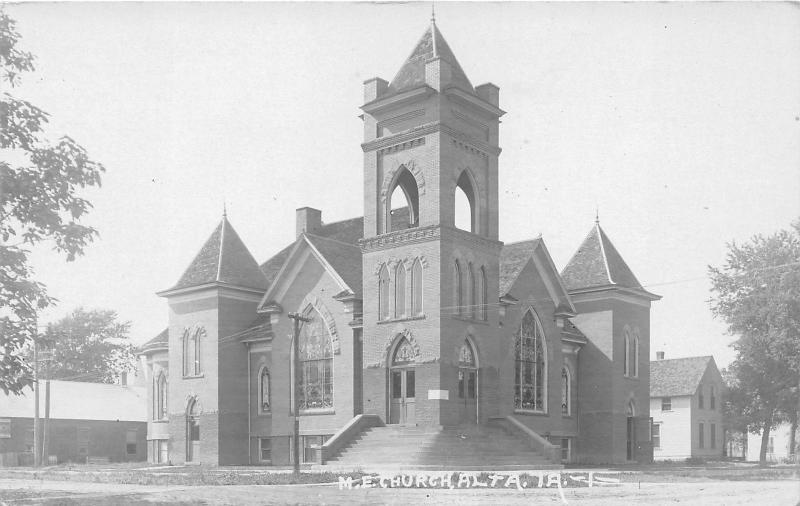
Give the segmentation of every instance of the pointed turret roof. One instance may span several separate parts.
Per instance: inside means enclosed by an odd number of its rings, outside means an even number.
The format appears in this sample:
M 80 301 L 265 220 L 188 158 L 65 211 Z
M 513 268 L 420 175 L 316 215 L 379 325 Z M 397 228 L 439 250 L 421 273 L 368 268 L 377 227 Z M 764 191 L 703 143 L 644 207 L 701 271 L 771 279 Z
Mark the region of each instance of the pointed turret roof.
M 223 218 L 179 280 L 177 284 L 168 291 L 212 283 L 221 283 L 240 287 L 260 289 L 265 290 L 268 285 L 267 280 L 257 263 L 224 214 Z
M 613 285 L 636 289 L 642 289 L 641 285 L 619 253 L 600 226 L 599 221 L 596 220 L 594 225 L 575 254 L 561 273 L 562 278 L 568 289 L 572 290 Z
M 449 46 L 433 20 L 421 38 L 410 55 L 389 85 L 390 92 L 395 93 L 414 88 L 426 83 L 425 66 L 426 62 L 435 58 L 440 58 L 450 64 L 452 71 L 449 78 L 441 76 L 448 79 L 448 83 L 441 83 L 443 88 L 446 85 L 452 85 L 475 94 L 474 89 Z

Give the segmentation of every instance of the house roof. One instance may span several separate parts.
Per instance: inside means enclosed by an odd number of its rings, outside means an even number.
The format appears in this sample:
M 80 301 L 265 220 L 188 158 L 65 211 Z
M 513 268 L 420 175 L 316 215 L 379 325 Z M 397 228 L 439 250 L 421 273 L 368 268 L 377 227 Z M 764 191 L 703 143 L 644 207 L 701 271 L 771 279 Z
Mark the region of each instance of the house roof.
M 166 291 L 196 286 L 216 282 L 248 288 L 266 289 L 268 285 L 266 277 L 249 251 L 227 218 L 225 215 L 221 221 L 185 271 L 175 286 Z
M 168 328 L 166 328 L 153 338 L 141 345 L 138 350 L 138 353 L 145 353 L 151 350 L 168 346 L 168 342 L 169 338 Z
M 396 93 L 418 87 L 425 84 L 425 68 L 426 62 L 434 58 L 439 58 L 451 65 L 452 71 L 448 83 L 441 83 L 442 88 L 449 84 L 470 92 L 474 93 L 473 87 L 435 23 L 431 24 L 419 40 L 415 47 L 389 85 L 390 93 Z
M 709 365 L 713 360 L 713 356 L 701 356 L 684 358 L 659 360 L 650 362 L 650 397 L 667 397 L 687 395 L 693 395 L 696 391 L 705 372 Z
M 132 421 L 147 422 L 147 402 L 146 389 L 142 387 L 125 386 L 108 384 L 51 380 L 51 394 L 50 419 Z M 35 409 L 34 393 L 32 388 L 24 390 L 24 395 L 0 395 L 0 418 L 33 418 Z M 40 395 L 40 413 L 44 413 L 44 395 Z
M 563 280 L 568 289 L 572 290 L 614 285 L 634 289 L 642 289 L 641 285 L 599 224 L 596 222 L 561 274 Z
M 308 240 L 325 259 L 332 268 L 336 272 L 355 295 L 360 299 L 362 290 L 362 260 L 360 247 L 328 237 L 323 237 L 310 234 L 306 234 Z

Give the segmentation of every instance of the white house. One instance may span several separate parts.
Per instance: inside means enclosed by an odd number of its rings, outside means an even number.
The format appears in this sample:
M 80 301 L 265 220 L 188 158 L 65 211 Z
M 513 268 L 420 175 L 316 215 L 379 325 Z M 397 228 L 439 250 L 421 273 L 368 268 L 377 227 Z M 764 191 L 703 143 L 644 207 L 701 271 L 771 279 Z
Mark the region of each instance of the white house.
M 721 457 L 723 452 L 722 394 L 724 383 L 712 356 L 705 356 L 663 360 L 663 352 L 657 352 L 658 360 L 650 362 L 650 413 L 652 418 L 651 435 L 655 460 L 685 459 L 691 457 L 708 458 Z
M 779 463 L 789 460 L 790 452 L 790 437 L 791 425 L 788 423 L 782 423 L 770 432 L 768 443 L 766 458 L 767 462 Z M 747 433 L 747 440 L 746 461 L 759 461 L 762 438 L 761 434 Z

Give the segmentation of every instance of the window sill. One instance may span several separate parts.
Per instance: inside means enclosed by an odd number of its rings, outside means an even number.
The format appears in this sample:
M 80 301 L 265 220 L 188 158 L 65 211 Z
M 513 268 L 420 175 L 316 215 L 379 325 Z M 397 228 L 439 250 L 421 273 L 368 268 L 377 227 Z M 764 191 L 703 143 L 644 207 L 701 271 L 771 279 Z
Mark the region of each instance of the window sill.
M 260 412 L 256 414 L 258 415 L 256 416 L 261 417 L 271 417 L 272 415 L 272 413 L 270 412 Z
M 467 316 L 459 315 L 453 315 L 452 318 L 453 319 L 462 321 L 472 323 L 489 326 L 490 325 L 488 321 L 489 320 L 485 320 L 473 318 Z
M 527 415 L 542 416 L 549 416 L 547 412 L 535 410 L 523 409 L 515 408 L 514 411 L 515 414 Z
M 426 318 L 425 314 L 420 315 L 412 316 L 404 316 L 395 318 L 380 320 L 376 323 L 381 324 L 385 324 L 405 321 L 422 320 Z
M 168 418 L 163 418 L 161 419 L 157 419 L 151 420 L 151 423 L 160 424 L 164 424 L 169 423 L 169 422 Z
M 317 408 L 315 409 L 300 410 L 300 416 L 309 416 L 326 415 L 330 415 L 335 414 L 335 409 L 331 408 Z
M 185 375 L 181 377 L 184 379 L 197 379 L 202 378 L 204 377 L 204 373 L 201 373 L 197 375 Z

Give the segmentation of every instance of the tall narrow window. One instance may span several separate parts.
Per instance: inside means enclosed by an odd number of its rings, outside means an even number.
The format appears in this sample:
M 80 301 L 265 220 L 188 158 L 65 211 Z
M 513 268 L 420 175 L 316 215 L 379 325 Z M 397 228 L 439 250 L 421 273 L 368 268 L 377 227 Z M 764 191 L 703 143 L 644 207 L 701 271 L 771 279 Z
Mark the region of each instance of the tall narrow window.
M 389 271 L 386 265 L 384 263 L 379 272 L 379 298 L 378 302 L 379 308 L 379 316 L 380 320 L 385 320 L 390 318 L 390 288 Z
M 715 410 L 716 403 L 715 394 L 715 390 L 714 385 L 710 385 L 710 408 L 711 410 Z
M 704 424 L 703 422 L 699 422 L 698 427 L 698 447 L 701 449 L 705 448 L 704 447 Z
M 476 193 L 471 180 L 465 169 L 461 174 L 457 182 L 454 198 L 455 214 L 455 227 L 464 230 L 474 233 L 478 233 L 477 227 L 476 206 Z
M 624 376 L 630 376 L 631 370 L 631 360 L 630 351 L 631 343 L 630 334 L 627 328 L 624 331 L 624 364 L 623 362 Z
M 632 366 L 632 377 L 638 377 L 639 353 L 639 336 L 638 330 L 634 332 L 633 341 Z
M 487 321 L 488 317 L 487 299 L 487 288 L 485 267 L 481 267 L 479 271 L 478 280 L 478 309 L 481 321 Z
M 571 393 L 570 382 L 570 375 L 568 369 L 565 367 L 562 368 L 561 383 L 562 381 L 561 390 L 561 399 L 562 397 L 561 406 L 562 416 L 569 416 L 571 413 L 571 406 L 570 397 Z
M 416 259 L 413 264 L 411 272 L 412 315 L 417 316 L 423 314 L 423 275 L 422 266 L 420 260 Z
M 259 373 L 258 379 L 259 413 L 269 413 L 271 409 L 271 405 L 270 376 L 269 371 L 266 367 L 262 367 Z
M 153 420 L 163 420 L 167 418 L 167 380 L 165 375 L 162 371 L 158 376 L 155 382 L 154 395 L 155 400 L 154 407 L 154 413 Z
M 546 351 L 544 345 L 544 336 L 539 323 L 532 310 L 528 310 L 523 317 L 521 325 L 515 337 L 515 382 L 514 405 L 516 409 L 546 411 Z
M 711 425 L 710 423 L 710 448 L 715 450 L 716 446 L 716 424 L 712 423 Z
M 395 317 L 398 318 L 405 316 L 406 312 L 405 301 L 405 296 L 406 282 L 405 284 L 406 274 L 404 262 L 399 262 L 395 270 L 395 282 L 394 289 L 395 295 Z
M 326 325 L 321 315 L 315 309 L 311 309 L 305 313 L 311 320 L 302 324 L 299 341 L 301 370 L 300 371 L 298 399 L 301 410 L 333 407 L 333 359 L 332 342 Z
M 698 408 L 700 409 L 704 409 L 704 397 L 703 392 L 704 388 L 702 384 L 701 383 L 698 389 Z
M 454 267 L 454 292 L 455 314 L 461 315 L 463 312 L 463 300 L 462 277 L 461 267 L 458 261 L 459 260 L 455 260 Z
M 402 166 L 398 169 L 398 174 L 391 188 L 386 217 L 386 224 L 384 232 L 388 232 L 405 229 L 418 226 L 419 220 L 419 197 L 418 186 L 416 180 L 409 170 Z
M 196 329 L 193 333 L 190 328 L 185 330 L 182 338 L 183 342 L 183 376 L 197 376 L 201 374 L 201 338 L 205 335 L 205 331 L 202 327 Z
M 470 261 L 467 265 L 467 291 L 466 298 L 468 306 L 468 310 L 466 314 L 475 320 L 477 316 L 476 295 L 476 285 L 474 268 Z

